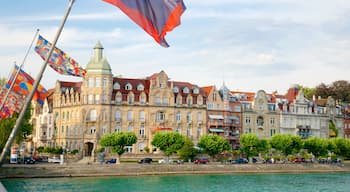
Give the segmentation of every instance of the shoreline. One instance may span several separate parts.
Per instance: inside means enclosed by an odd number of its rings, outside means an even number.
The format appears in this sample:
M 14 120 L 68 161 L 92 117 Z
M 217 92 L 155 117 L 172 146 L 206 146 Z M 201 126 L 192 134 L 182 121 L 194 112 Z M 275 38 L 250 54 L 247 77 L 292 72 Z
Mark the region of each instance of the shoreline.
M 127 163 L 117 164 L 65 164 L 67 165 L 49 164 L 23 165 L 4 165 L 0 169 L 0 179 L 21 178 L 48 178 L 71 177 L 90 177 L 135 176 L 160 175 L 182 175 L 205 174 L 263 174 L 286 173 L 298 174 L 309 173 L 350 173 L 350 164 L 347 163 L 339 165 L 333 164 L 257 164 L 213 164 L 215 163 L 201 165 L 189 164 L 184 164 L 180 165 L 174 164 L 145 164 Z

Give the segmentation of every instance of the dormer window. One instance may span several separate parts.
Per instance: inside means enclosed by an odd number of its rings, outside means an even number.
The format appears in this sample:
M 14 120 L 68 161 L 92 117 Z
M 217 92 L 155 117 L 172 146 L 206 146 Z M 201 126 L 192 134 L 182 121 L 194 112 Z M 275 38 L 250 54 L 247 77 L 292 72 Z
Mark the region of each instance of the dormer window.
M 120 90 L 120 84 L 116 82 L 115 84 L 114 82 L 113 89 L 118 90 Z
M 173 89 L 174 94 L 175 93 L 178 93 L 179 92 L 179 88 L 175 86 Z
M 198 88 L 194 88 L 193 91 L 194 94 L 199 94 L 199 89 Z
M 141 84 L 140 83 L 137 87 L 138 92 L 139 91 L 143 91 L 144 90 L 144 86 Z
M 183 87 L 183 93 L 184 93 L 188 94 L 189 92 L 189 88 L 185 87 L 184 89 Z
M 132 85 L 129 83 L 128 82 L 125 86 L 125 90 L 132 90 Z

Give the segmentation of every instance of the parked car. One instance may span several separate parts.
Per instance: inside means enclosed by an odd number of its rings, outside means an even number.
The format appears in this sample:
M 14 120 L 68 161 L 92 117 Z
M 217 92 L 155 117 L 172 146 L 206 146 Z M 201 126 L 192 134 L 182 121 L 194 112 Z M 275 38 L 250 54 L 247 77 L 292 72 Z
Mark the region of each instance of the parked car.
M 137 162 L 141 164 L 146 163 L 150 163 L 148 164 L 152 163 L 152 158 L 144 158 L 140 160 Z
M 305 162 L 305 158 L 297 158 L 292 162 L 297 163 L 301 163 Z
M 231 162 L 231 163 L 236 164 L 245 164 L 249 162 L 246 158 L 238 158 L 232 161 Z
M 118 161 L 114 158 L 113 158 L 109 160 L 106 160 L 105 163 L 107 164 L 114 164 Z
M 35 159 L 34 161 L 33 157 L 24 157 L 24 162 L 22 163 L 27 164 L 35 164 Z
M 164 158 L 166 159 L 162 159 L 158 160 L 158 163 L 162 164 L 163 163 L 169 163 L 170 164 L 174 162 L 172 159 L 170 159 Z
M 61 163 L 61 160 L 57 157 L 51 157 L 53 158 L 48 158 L 48 162 L 51 163 Z
M 33 159 L 37 162 L 48 162 L 48 157 L 46 156 L 34 156 Z
M 265 160 L 259 157 L 253 157 L 252 160 L 253 163 L 259 163 L 257 164 L 261 163 L 265 163 Z
M 196 164 L 205 164 L 209 163 L 209 159 L 205 157 L 201 157 L 199 158 L 195 158 L 193 162 Z
M 184 160 L 180 159 L 176 161 L 178 165 L 179 164 L 184 164 Z

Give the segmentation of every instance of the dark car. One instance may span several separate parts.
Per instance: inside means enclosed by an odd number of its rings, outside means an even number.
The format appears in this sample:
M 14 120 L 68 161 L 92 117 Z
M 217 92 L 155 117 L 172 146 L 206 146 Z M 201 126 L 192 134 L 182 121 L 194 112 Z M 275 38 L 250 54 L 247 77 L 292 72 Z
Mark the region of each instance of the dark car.
M 249 162 L 246 158 L 238 158 L 234 160 L 231 162 L 234 164 L 245 164 Z
M 35 160 L 31 157 L 25 157 L 24 160 L 24 164 L 35 164 Z
M 146 163 L 150 163 L 148 164 L 152 163 L 152 158 L 144 158 L 140 160 L 137 162 L 141 164 Z
M 113 159 L 107 160 L 104 162 L 107 164 L 114 164 L 118 161 L 114 158 Z
M 201 157 L 199 158 L 195 158 L 193 162 L 196 164 L 205 164 L 209 163 L 209 159 L 205 157 Z

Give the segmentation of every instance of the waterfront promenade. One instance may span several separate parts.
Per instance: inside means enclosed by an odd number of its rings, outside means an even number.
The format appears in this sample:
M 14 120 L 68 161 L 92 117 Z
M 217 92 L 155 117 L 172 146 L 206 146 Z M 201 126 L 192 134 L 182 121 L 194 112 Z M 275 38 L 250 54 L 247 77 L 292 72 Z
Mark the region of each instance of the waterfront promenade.
M 44 163 L 46 164 L 24 165 L 13 165 L 5 164 L 0 170 L 0 178 L 35 178 L 58 177 L 86 177 L 109 176 L 128 176 L 151 175 L 164 175 L 187 174 L 238 174 L 261 173 L 310 173 L 333 172 L 346 172 L 350 173 L 350 163 L 340 164 L 320 164 L 314 163 L 306 164 L 227 164 L 213 163 L 200 165 L 192 164 L 160 164 L 155 163 L 151 164 L 124 163 L 120 164 L 71 164 L 61 165 Z

